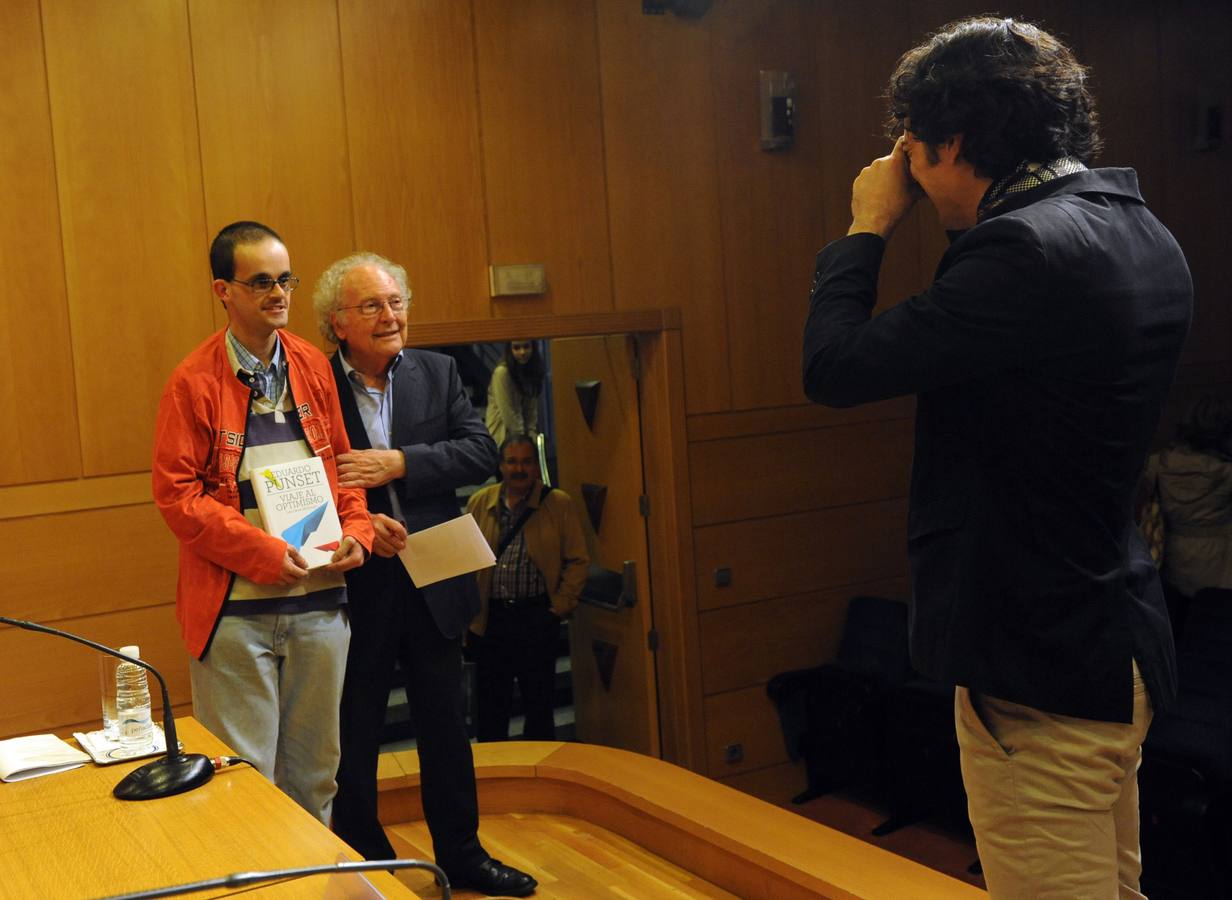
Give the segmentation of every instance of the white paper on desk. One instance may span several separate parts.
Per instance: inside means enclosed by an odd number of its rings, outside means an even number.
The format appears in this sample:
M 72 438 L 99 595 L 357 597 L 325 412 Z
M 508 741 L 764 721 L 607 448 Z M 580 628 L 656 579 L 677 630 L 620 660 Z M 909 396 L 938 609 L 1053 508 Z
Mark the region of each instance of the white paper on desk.
M 76 768 L 89 761 L 89 756 L 52 734 L 41 734 L 8 739 L 0 742 L 0 781 L 13 782 Z
M 398 554 L 414 584 L 418 588 L 494 565 L 496 560 L 492 550 L 480 531 L 474 518 L 467 513 L 452 520 L 408 535 L 406 546 Z

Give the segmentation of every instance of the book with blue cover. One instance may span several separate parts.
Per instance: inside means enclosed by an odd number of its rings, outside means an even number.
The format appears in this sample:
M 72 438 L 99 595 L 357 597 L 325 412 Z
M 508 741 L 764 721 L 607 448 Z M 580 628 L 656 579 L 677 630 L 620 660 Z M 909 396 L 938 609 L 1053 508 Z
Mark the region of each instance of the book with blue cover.
M 269 534 L 283 539 L 303 556 L 311 570 L 329 563 L 341 540 L 342 532 L 331 489 L 322 460 L 315 457 L 262 467 L 252 472 L 251 482 L 265 529 Z

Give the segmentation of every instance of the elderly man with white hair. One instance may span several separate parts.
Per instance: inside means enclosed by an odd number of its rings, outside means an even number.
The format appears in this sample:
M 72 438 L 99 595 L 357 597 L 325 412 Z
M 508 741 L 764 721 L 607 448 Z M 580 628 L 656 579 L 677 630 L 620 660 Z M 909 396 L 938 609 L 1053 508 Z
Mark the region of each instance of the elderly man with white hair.
M 341 705 L 341 752 L 333 830 L 370 860 L 396 857 L 377 817 L 376 770 L 380 736 L 395 662 L 400 664 L 416 729 L 425 816 L 433 841 L 435 858 L 454 886 L 505 896 L 527 896 L 538 886 L 534 878 L 491 858 L 479 842 L 475 778 L 461 698 L 461 642 L 467 625 L 480 607 L 474 576 L 463 576 L 416 589 L 396 555 L 408 535 L 459 516 L 456 488 L 483 482 L 497 466 L 496 446 L 473 409 L 451 357 L 403 347 L 411 295 L 403 268 L 375 254 L 359 253 L 333 263 L 321 277 L 314 299 L 319 328 L 326 339 L 339 346 L 331 361 L 352 450 L 337 459 L 340 485 L 365 488 L 375 534 L 372 559 L 348 574 L 352 636 Z

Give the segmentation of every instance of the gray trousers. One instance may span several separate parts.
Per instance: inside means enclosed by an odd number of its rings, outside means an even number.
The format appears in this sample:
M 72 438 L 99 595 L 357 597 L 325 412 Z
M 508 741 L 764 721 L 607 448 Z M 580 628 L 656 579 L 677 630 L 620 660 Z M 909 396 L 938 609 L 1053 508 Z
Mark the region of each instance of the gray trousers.
M 204 660 L 189 659 L 194 717 L 320 821 L 328 826 L 340 753 L 339 734 L 339 706 L 350 634 L 346 611 L 339 609 L 290 615 L 266 614 L 223 616 Z

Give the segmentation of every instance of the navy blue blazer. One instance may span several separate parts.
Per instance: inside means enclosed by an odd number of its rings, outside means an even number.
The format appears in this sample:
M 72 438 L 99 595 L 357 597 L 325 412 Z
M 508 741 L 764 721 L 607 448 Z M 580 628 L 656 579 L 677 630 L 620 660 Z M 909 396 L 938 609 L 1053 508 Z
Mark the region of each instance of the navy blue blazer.
M 403 452 L 406 460 L 406 476 L 392 482 L 409 534 L 451 520 L 461 514 L 455 489 L 484 482 L 498 468 L 497 446 L 471 404 L 451 356 L 407 348 L 392 380 L 393 425 L 392 444 Z M 474 575 L 467 575 L 423 587 L 422 594 L 438 628 L 446 638 L 460 637 L 481 606 Z M 392 579 L 405 583 L 405 571 L 400 560 L 373 556 L 362 566 L 347 573 L 349 601 L 361 605 L 365 591 L 378 589 Z M 338 352 L 330 359 L 352 448 L 370 450 L 371 446 L 350 385 L 344 373 Z M 386 487 L 367 490 L 369 512 L 393 515 Z
M 827 405 L 844 406 L 918 393 L 908 532 L 912 582 L 911 649 L 915 667 L 932 677 L 1053 713 L 1127 723 L 1132 717 L 1131 655 L 1138 660 L 1157 712 L 1175 695 L 1175 662 L 1170 629 L 1158 578 L 1133 520 L 1133 496 L 1186 337 L 1192 309 L 1192 282 L 1183 254 L 1170 233 L 1144 206 L 1132 169 L 1100 169 L 1065 176 L 1008 200 L 988 218 L 952 239 L 929 289 L 870 319 L 885 241 L 863 233 L 838 240 L 819 253 L 804 340 L 804 385 L 809 398 Z

